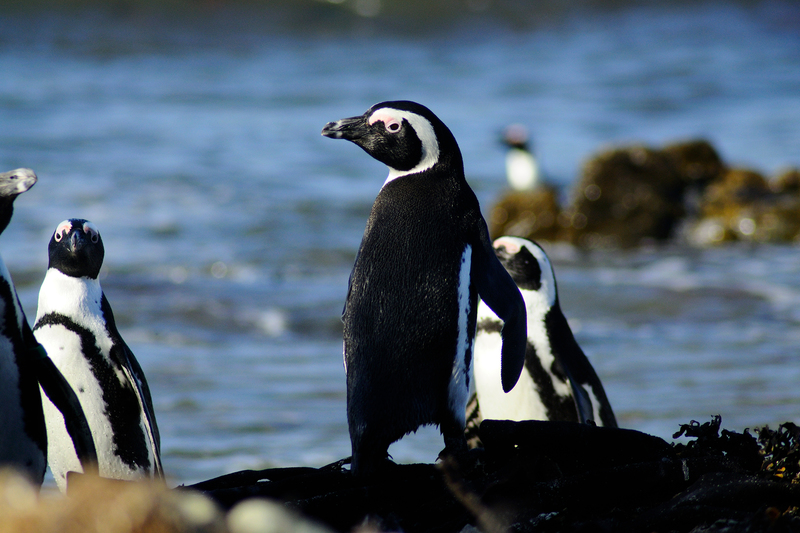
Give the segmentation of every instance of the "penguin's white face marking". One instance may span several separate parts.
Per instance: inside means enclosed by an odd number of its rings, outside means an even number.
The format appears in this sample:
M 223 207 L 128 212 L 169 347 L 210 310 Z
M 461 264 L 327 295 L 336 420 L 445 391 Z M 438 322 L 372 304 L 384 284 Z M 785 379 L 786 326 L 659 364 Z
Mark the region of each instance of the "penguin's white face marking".
M 531 310 L 526 293 L 534 292 L 538 294 L 537 299 L 540 304 L 537 311 L 542 317 L 555 304 L 557 297 L 557 292 L 553 267 L 548 257 L 542 248 L 528 240 L 516 237 L 505 236 L 497 239 L 492 243 L 495 250 L 504 249 L 507 255 L 516 256 L 524 249 L 538 262 L 540 273 L 538 282 L 539 288 L 533 291 L 520 288 L 526 301 L 529 314 Z M 516 273 L 512 272 L 512 276 L 519 285 L 523 282 Z
M 54 238 L 56 242 L 60 242 L 65 235 L 69 234 L 72 229 L 72 222 L 69 220 L 64 220 L 57 227 L 54 234 Z M 85 220 L 82 229 L 90 238 L 93 243 L 97 243 L 99 239 L 99 229 L 91 222 Z
M 448 394 L 451 412 L 458 416 L 462 425 L 466 425 L 466 407 L 469 390 L 469 381 L 467 357 L 471 357 L 472 343 L 471 339 L 474 332 L 468 331 L 470 307 L 471 259 L 472 247 L 468 244 L 461 256 L 458 290 L 458 333 L 456 350 L 450 382 L 448 388 Z
M 70 220 L 65 220 L 60 223 L 57 227 L 54 234 L 54 238 L 56 242 L 60 242 L 63 238 L 66 235 L 70 232 L 72 228 L 72 224 Z
M 368 120 L 368 124 L 371 125 L 379 121 L 384 123 L 384 127 L 387 133 L 391 134 L 398 133 L 402 126 L 402 118 L 398 117 L 386 112 L 382 109 L 372 114 Z
M 439 144 L 433 126 L 430 121 L 415 113 L 386 107 L 375 110 L 369 117 L 367 121 L 369 125 L 373 125 L 377 122 L 382 122 L 387 135 L 397 134 L 402 130 L 404 121 L 413 129 L 422 145 L 422 157 L 417 165 L 408 170 L 398 170 L 390 167 L 390 172 L 384 185 L 397 178 L 404 176 L 421 172 L 431 168 L 439 161 Z

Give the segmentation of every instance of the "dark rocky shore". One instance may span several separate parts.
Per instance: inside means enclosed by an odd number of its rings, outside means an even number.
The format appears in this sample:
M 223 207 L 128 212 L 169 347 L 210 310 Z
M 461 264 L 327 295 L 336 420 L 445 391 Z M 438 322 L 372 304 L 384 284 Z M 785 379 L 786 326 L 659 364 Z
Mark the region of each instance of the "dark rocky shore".
M 448 459 L 432 464 L 393 465 L 371 480 L 354 479 L 341 461 L 321 468 L 299 467 L 237 472 L 175 490 L 152 482 L 121 482 L 81 476 L 70 478 L 69 495 L 41 494 L 21 477 L 7 472 L 0 475 L 0 532 L 204 532 L 213 533 L 396 531 L 419 532 L 713 532 L 800 532 L 800 428 L 793 423 L 741 433 L 721 429 L 719 416 L 709 422 L 684 424 L 673 437 L 689 437 L 673 443 L 634 430 L 603 428 L 564 422 L 528 422 L 484 421 L 479 430 L 485 449 L 476 452 L 467 468 Z
M 480 428 L 485 449 L 477 456 L 477 464 L 465 470 L 448 459 L 436 465 L 396 465 L 370 482 L 353 479 L 340 463 L 321 468 L 295 468 L 240 472 L 185 488 L 204 492 L 225 510 L 250 497 L 267 497 L 286 502 L 287 506 L 337 531 L 349 531 L 364 525 L 383 531 L 456 532 L 473 528 L 486 532 L 511 531 L 639 531 L 643 532 L 740 531 L 800 531 L 800 427 L 787 423 L 776 430 L 762 429 L 754 435 L 721 430 L 718 416 L 709 422 L 685 424 L 675 436 L 689 436 L 689 443 L 672 443 L 632 430 L 593 427 L 571 423 L 485 421 Z

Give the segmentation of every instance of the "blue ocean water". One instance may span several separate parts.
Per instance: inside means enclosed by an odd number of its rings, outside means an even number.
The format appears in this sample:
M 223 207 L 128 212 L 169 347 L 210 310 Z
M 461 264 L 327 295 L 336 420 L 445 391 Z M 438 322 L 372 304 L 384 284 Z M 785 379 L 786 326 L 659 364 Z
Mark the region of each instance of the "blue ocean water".
M 0 170 L 31 166 L 41 181 L 17 200 L 14 220 L 0 240 L 0 250 L 13 275 L 29 318 L 35 316 L 37 293 L 47 265 L 46 245 L 58 221 L 77 216 L 98 225 L 107 248 L 102 282 L 122 332 L 149 378 L 162 437 L 164 466 L 173 483 L 189 483 L 245 468 L 324 464 L 349 455 L 340 318 L 347 280 L 372 202 L 387 170 L 353 145 L 320 137 L 320 129 L 329 120 L 355 115 L 381 100 L 412 99 L 427 105 L 448 124 L 462 147 L 468 179 L 486 210 L 505 188 L 500 131 L 512 121 L 528 125 L 547 176 L 568 189 L 587 156 L 611 144 L 643 142 L 655 145 L 693 137 L 709 138 L 727 162 L 773 175 L 785 166 L 800 166 L 800 9 L 792 2 L 571 3 L 566 11 L 509 2 L 467 3 L 461 11 L 383 13 L 375 2 L 297 3 L 114 11 L 101 8 L 0 10 Z M 586 254 L 564 246 L 551 246 L 564 311 L 603 382 L 621 424 L 669 439 L 681 423 L 721 414 L 724 426 L 736 430 L 800 418 L 800 250 L 787 246 L 732 246 L 702 250 L 676 245 L 660 249 Z M 431 462 L 442 447 L 441 437 L 429 427 L 390 449 L 397 461 Z

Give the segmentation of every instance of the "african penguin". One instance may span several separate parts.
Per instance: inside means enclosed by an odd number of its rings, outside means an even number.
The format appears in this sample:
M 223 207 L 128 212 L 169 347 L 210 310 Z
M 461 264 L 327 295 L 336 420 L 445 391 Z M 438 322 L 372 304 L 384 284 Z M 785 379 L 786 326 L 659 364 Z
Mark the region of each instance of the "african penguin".
M 42 484 L 46 467 L 46 435 L 40 395 L 33 359 L 29 355 L 23 333 L 27 321 L 20 305 L 12 279 L 4 263 L 0 257 L 0 299 L 2 327 L 0 331 L 0 429 L 0 465 L 16 467 L 37 484 Z M 18 195 L 26 191 L 36 183 L 38 177 L 29 169 L 19 169 L 0 174 L 0 233 L 9 225 L 13 212 L 13 202 Z
M 118 332 L 110 305 L 97 279 L 105 256 L 103 242 L 96 225 L 82 219 L 70 219 L 60 223 L 51 237 L 48 248 L 49 264 L 40 292 L 34 334 L 71 385 L 78 397 L 88 420 L 97 450 L 100 476 L 115 479 L 133 479 L 141 477 L 163 478 L 160 456 L 160 441 L 149 388 L 140 366 Z M 81 470 L 74 452 L 70 446 L 61 415 L 48 400 L 44 400 L 44 410 L 47 423 L 49 464 L 59 488 L 65 490 L 67 472 Z
M 516 386 L 506 394 L 496 384 L 499 366 L 501 321 L 488 306 L 480 304 L 478 314 L 478 332 L 475 344 L 474 385 L 479 415 L 470 414 L 484 419 L 521 420 L 555 420 L 588 423 L 617 428 L 617 422 L 602 385 L 592 366 L 576 341 L 560 307 L 553 268 L 546 254 L 537 244 L 522 238 L 505 236 L 494 241 L 494 247 L 498 257 L 521 290 L 527 308 L 528 334 L 525 367 Z
M 479 296 L 504 320 L 501 370 L 497 385 L 508 391 L 515 385 L 523 366 L 526 332 L 525 307 L 518 288 L 494 254 L 477 198 L 465 180 L 461 153 L 452 132 L 428 108 L 410 101 L 391 101 L 374 105 L 362 115 L 328 123 L 321 132 L 326 137 L 349 140 L 389 167 L 389 174 L 372 207 L 351 275 L 344 310 L 344 360 L 347 383 L 347 414 L 352 447 L 352 474 L 372 475 L 386 462 L 388 445 L 423 425 L 438 424 L 444 438 L 446 452 L 460 459 L 466 454 L 465 413 Z
M 532 191 L 541 184 L 541 175 L 538 161 L 530 148 L 527 129 L 522 124 L 511 124 L 504 132 L 503 141 L 508 147 L 505 162 L 507 181 L 512 189 L 518 191 Z
M 17 467 L 39 486 L 43 482 L 46 465 L 47 441 L 40 386 L 65 417 L 77 456 L 88 470 L 97 462 L 96 453 L 86 421 L 77 399 L 66 381 L 35 339 L 19 302 L 15 288 L 5 264 L 0 257 L 0 360 L 0 459 L 0 465 Z M 35 173 L 29 169 L 19 169 L 0 174 L 0 234 L 8 226 L 13 212 L 13 201 L 20 194 L 26 191 L 38 181 Z

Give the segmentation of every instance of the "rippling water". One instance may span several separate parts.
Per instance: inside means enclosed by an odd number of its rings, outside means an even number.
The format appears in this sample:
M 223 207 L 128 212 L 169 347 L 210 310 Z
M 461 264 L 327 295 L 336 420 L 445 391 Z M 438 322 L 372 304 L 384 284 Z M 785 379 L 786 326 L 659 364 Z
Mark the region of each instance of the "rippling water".
M 469 180 L 486 209 L 504 188 L 503 153 L 497 137 L 506 124 L 520 121 L 531 127 L 543 166 L 552 179 L 568 187 L 586 157 L 607 143 L 639 141 L 658 144 L 701 135 L 712 141 L 726 161 L 772 174 L 786 165 L 800 165 L 800 10 L 793 2 L 766 2 L 603 6 L 599 4 L 570 11 L 525 11 L 514 3 L 472 3 L 489 11 L 423 21 L 413 17 L 358 17 L 345 5 L 290 3 L 281 6 L 111 12 L 96 9 L 7 12 L 0 16 L 0 171 L 27 165 L 37 172 L 41 182 L 17 200 L 15 217 L 0 244 L 29 317 L 35 316 L 37 292 L 45 270 L 47 241 L 59 220 L 84 216 L 99 225 L 107 248 L 102 282 L 123 333 L 149 378 L 162 436 L 165 468 L 175 483 L 189 483 L 240 469 L 287 465 L 320 465 L 349 455 L 341 349 L 341 313 L 347 279 L 371 204 L 387 171 L 353 145 L 320 137 L 324 122 L 357 114 L 380 100 L 407 98 L 427 104 L 451 127 L 462 148 Z M 720 413 L 731 430 L 798 419 L 800 408 L 800 254 L 794 245 L 695 250 L 681 247 L 588 255 L 567 247 L 551 247 L 565 313 L 603 381 L 621 424 L 667 438 L 683 423 Z M 390 449 L 398 461 L 432 461 L 443 445 L 436 431 L 427 428 Z

